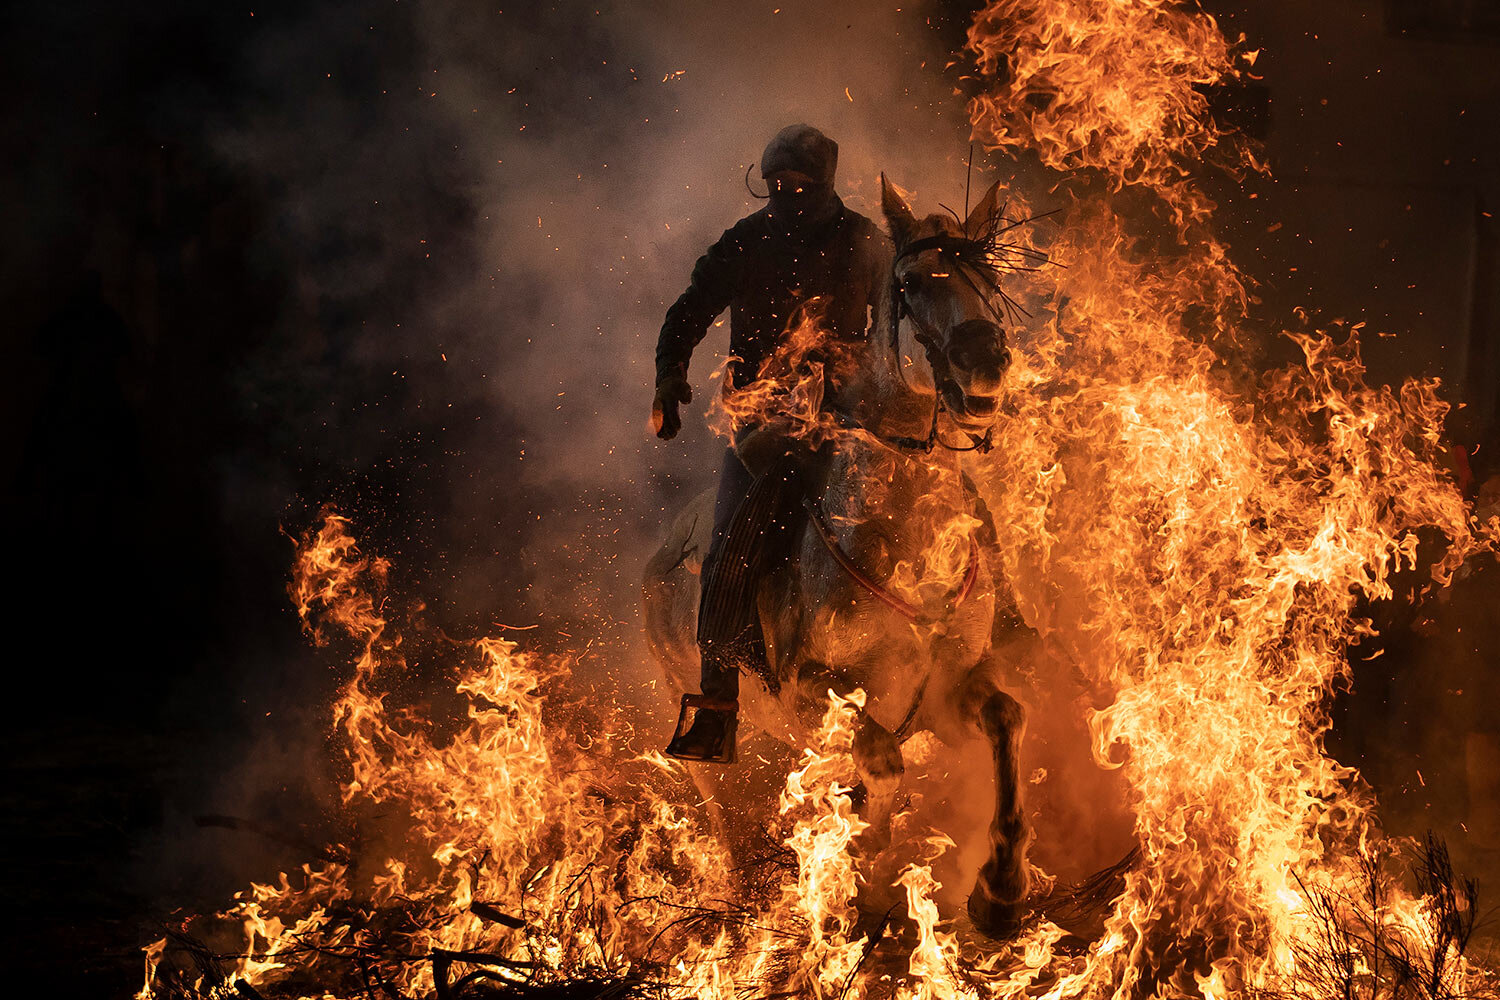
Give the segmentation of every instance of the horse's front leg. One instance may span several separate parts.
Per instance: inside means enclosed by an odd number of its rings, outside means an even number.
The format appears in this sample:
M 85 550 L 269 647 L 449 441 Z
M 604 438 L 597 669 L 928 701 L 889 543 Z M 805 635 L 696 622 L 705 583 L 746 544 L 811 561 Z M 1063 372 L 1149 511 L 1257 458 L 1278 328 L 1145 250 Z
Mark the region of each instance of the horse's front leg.
M 996 808 L 989 830 L 990 855 L 982 867 L 968 901 L 968 912 L 976 928 L 992 937 L 1009 937 L 1018 929 L 1030 888 L 1028 848 L 1032 834 L 1023 814 L 1020 778 L 1020 747 L 1025 727 L 1025 709 L 1005 691 L 991 690 L 979 705 L 977 716 L 978 728 L 992 745 L 996 779 Z
M 871 826 L 868 835 L 876 845 L 885 843 L 890 837 L 890 821 L 904 773 L 904 764 L 900 744 L 894 735 L 862 712 L 853 740 L 852 757 L 863 788 L 858 808 L 861 817 Z

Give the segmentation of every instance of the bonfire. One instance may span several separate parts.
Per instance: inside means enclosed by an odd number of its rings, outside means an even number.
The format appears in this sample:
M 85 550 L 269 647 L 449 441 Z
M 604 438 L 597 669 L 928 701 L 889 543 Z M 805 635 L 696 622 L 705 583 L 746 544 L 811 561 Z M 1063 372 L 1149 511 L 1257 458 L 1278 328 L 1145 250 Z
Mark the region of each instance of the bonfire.
M 1438 585 L 1500 536 L 1500 523 L 1476 521 L 1442 461 L 1447 407 L 1436 381 L 1365 384 L 1357 329 L 1290 331 L 1301 362 L 1269 373 L 1239 363 L 1253 327 L 1247 281 L 1213 232 L 1214 206 L 1194 180 L 1203 170 L 1264 171 L 1253 145 L 1215 122 L 1210 90 L 1253 74 L 1256 54 L 1204 13 L 1166 0 L 995 0 L 976 15 L 968 36 L 975 141 L 998 153 L 1025 153 L 1049 173 L 1049 187 L 1014 192 L 1014 203 L 1060 205 L 1037 251 L 1064 266 L 1017 277 L 1005 294 L 1026 317 L 1013 343 L 1008 401 L 994 434 L 997 447 L 964 458 L 997 529 L 998 567 L 1051 657 L 1085 678 L 1099 705 L 1086 720 L 1097 765 L 1119 771 L 1128 790 L 1136 850 L 1117 868 L 1069 897 L 1096 910 L 1095 930 L 1086 936 L 1038 905 L 1011 940 L 988 940 L 944 908 L 937 872 L 955 844 L 944 829 L 924 827 L 913 809 L 894 818 L 888 884 L 896 903 L 877 912 L 850 752 L 863 691 L 830 693 L 820 727 L 758 817 L 763 852 L 730 849 L 680 764 L 630 747 L 616 711 L 587 705 L 570 689 L 570 656 L 526 647 L 504 635 L 431 640 L 416 604 L 388 593 L 389 564 L 362 550 L 355 524 L 335 511 L 305 529 L 296 546 L 291 596 L 311 640 L 348 659 L 348 677 L 327 717 L 341 758 L 349 843 L 327 845 L 298 870 L 251 886 L 220 912 L 186 919 L 146 948 L 144 998 L 184 997 L 1230 997 L 1336 999 L 1490 995 L 1491 972 L 1464 951 L 1476 923 L 1476 888 L 1454 873 L 1441 843 L 1382 838 L 1372 798 L 1352 769 L 1326 753 L 1333 690 L 1349 679 L 1346 649 L 1369 629 L 1354 611 L 1359 598 L 1391 597 L 1392 574 L 1417 567 L 1418 536 L 1441 541 L 1420 567 Z M 412 638 L 440 641 L 459 674 L 460 718 L 428 718 L 401 696 Z

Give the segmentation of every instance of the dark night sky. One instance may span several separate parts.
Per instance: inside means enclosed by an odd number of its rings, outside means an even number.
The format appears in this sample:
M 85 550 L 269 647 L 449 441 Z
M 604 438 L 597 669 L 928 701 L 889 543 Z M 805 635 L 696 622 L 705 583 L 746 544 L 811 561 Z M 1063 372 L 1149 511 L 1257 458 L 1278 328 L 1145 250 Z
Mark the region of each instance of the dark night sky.
M 867 213 L 879 168 L 933 202 L 960 188 L 967 130 L 944 55 L 961 37 L 965 5 L 762 4 L 483 5 L 458 2 L 84 4 L 60 0 L 3 15 L 4 163 L 0 281 L 10 377 L 0 441 L 13 596 L 4 844 L 19 946 L 60 982 L 118 995 L 135 980 L 134 948 L 163 907 L 210 904 L 264 864 L 295 863 L 237 843 L 196 841 L 185 817 L 209 807 L 303 821 L 322 767 L 316 721 L 335 666 L 305 649 L 284 597 L 289 541 L 328 500 L 355 516 L 373 546 L 396 560 L 399 586 L 433 598 L 435 617 L 460 632 L 504 620 L 595 637 L 627 662 L 639 656 L 632 606 L 640 564 L 660 520 L 707 480 L 708 432 L 658 446 L 644 429 L 655 328 L 700 249 L 751 205 L 740 178 L 769 133 L 788 120 L 811 119 L 842 141 L 841 191 Z M 1223 194 L 1225 231 L 1260 289 L 1269 326 L 1303 305 L 1395 334 L 1369 348 L 1376 375 L 1442 374 L 1471 405 L 1467 436 L 1492 427 L 1500 365 L 1494 213 L 1500 202 L 1500 24 L 1475 1 L 1211 4 L 1212 11 L 1263 48 L 1264 92 L 1252 97 L 1277 179 Z

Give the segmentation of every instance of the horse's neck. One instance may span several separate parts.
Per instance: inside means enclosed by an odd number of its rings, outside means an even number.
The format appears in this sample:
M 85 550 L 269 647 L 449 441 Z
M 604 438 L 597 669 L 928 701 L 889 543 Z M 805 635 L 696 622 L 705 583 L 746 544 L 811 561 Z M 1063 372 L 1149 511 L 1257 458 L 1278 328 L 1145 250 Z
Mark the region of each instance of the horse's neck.
M 883 307 L 869 337 L 863 344 L 852 374 L 835 393 L 834 402 L 835 407 L 856 417 L 862 426 L 884 437 L 924 438 L 930 429 L 935 403 L 934 395 L 913 384 L 912 378 L 903 374 L 900 340 L 892 336 L 892 316 L 888 307 Z
M 858 507 L 876 506 L 897 509 L 923 496 L 935 499 L 951 492 L 953 503 L 961 502 L 959 484 L 961 473 L 958 454 L 940 449 L 927 453 L 897 447 L 890 443 L 892 438 L 925 439 L 932 427 L 936 397 L 917 373 L 903 375 L 901 343 L 891 337 L 890 316 L 886 313 L 863 346 L 851 377 L 843 380 L 833 399 L 834 407 L 855 417 L 864 428 L 885 441 L 862 437 L 837 460 L 844 466 L 833 474 L 836 480 L 864 484 L 856 490 L 862 495 L 846 497 L 846 502 Z
M 821 506 L 842 527 L 855 532 L 860 524 L 880 524 L 882 536 L 891 547 L 892 558 L 912 558 L 926 551 L 938 533 L 946 531 L 952 518 L 968 511 L 970 504 L 966 498 L 958 456 L 953 452 L 914 453 L 896 449 L 868 435 L 852 435 L 828 456 L 827 475 L 821 490 Z

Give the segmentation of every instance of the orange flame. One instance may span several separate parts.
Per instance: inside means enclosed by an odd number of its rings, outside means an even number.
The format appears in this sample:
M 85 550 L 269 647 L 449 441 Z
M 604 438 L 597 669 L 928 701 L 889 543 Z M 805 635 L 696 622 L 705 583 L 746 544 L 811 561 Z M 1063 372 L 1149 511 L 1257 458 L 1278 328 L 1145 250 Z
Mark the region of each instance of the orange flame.
M 1201 88 L 1241 71 L 1211 18 L 1173 3 L 996 0 L 976 20 L 968 40 L 992 89 L 970 104 L 977 137 L 1001 149 L 1025 144 L 1056 170 L 1085 168 L 1113 190 L 1151 198 L 1176 222 L 1176 240 L 1149 239 L 1130 230 L 1130 211 L 1095 197 L 1071 205 L 1053 255 L 1069 262 L 1053 301 L 1065 304 L 1016 354 L 1016 409 L 992 459 L 977 472 L 999 522 L 1004 561 L 1031 623 L 1081 668 L 1109 704 L 1091 717 L 1095 756 L 1103 766 L 1121 767 L 1131 787 L 1142 856 L 1098 943 L 1048 996 L 1225 994 L 1294 980 L 1294 943 L 1314 932 L 1301 886 L 1322 879 L 1351 892 L 1361 875 L 1353 859 L 1373 833 L 1369 803 L 1354 789 L 1351 772 L 1323 752 L 1327 697 L 1347 671 L 1345 649 L 1364 627 L 1352 619 L 1356 595 L 1389 596 L 1388 574 L 1415 559 L 1417 528 L 1436 528 L 1448 541 L 1431 574 L 1440 583 L 1481 544 L 1459 492 L 1441 468 L 1440 428 L 1447 409 L 1434 382 L 1409 382 L 1397 392 L 1364 385 L 1355 332 L 1295 334 L 1306 362 L 1258 380 L 1227 377 L 1220 354 L 1240 341 L 1247 296 L 1225 249 L 1205 226 L 1211 205 L 1191 182 L 1191 171 L 1210 149 L 1253 167 L 1254 155 L 1215 127 Z
M 859 961 L 865 942 L 850 937 L 856 918 L 854 905 L 858 875 L 849 846 L 869 826 L 855 814 L 849 794 L 856 780 L 851 754 L 856 714 L 865 706 L 865 693 L 858 689 L 845 699 L 829 691 L 830 703 L 820 727 L 804 753 L 803 766 L 789 774 L 779 803 L 782 816 L 802 816 L 786 843 L 798 860 L 798 879 L 783 886 L 784 905 L 806 923 L 810 937 L 807 951 L 792 977 L 793 988 L 805 988 L 818 998 L 840 995 Z
M 467 723 L 445 740 L 434 739 L 435 726 L 411 709 L 392 710 L 379 678 L 398 676 L 402 640 L 399 627 L 379 611 L 389 563 L 362 555 L 343 517 L 330 515 L 299 543 L 292 593 L 310 633 L 332 643 L 325 627 L 336 626 L 357 642 L 353 676 L 335 701 L 334 718 L 350 773 L 342 789 L 346 805 L 369 824 L 370 843 L 348 863 L 331 862 L 249 888 L 217 921 L 237 955 L 225 977 L 267 987 L 319 971 L 340 982 L 363 957 L 397 953 L 413 957 L 380 974 L 404 993 L 429 993 L 437 987 L 430 956 L 450 952 L 483 955 L 500 976 L 545 983 L 588 975 L 658 977 L 700 996 L 731 998 L 755 983 L 790 980 L 826 996 L 842 991 L 864 945 L 852 936 L 856 875 L 849 844 L 865 829 L 850 800 L 852 724 L 864 696 L 835 697 L 800 769 L 789 775 L 781 804 L 789 827 L 784 841 L 797 865 L 797 880 L 754 912 L 726 902 L 742 894 L 724 847 L 668 794 L 682 778 L 678 766 L 656 754 L 622 755 L 607 734 L 585 751 L 571 736 L 565 719 L 546 720 L 545 685 L 566 680 L 568 661 L 525 654 L 497 637 L 452 645 L 468 662 L 454 688 L 467 701 Z M 147 948 L 147 981 L 139 997 L 156 997 L 168 941 Z M 520 928 L 493 921 L 495 910 L 511 915 Z M 381 813 L 397 819 L 388 830 L 377 820 Z
M 717 372 L 724 380 L 724 390 L 710 402 L 709 423 L 716 433 L 730 440 L 738 440 L 743 432 L 761 427 L 815 447 L 842 431 L 824 406 L 825 394 L 846 359 L 847 348 L 836 342 L 823 320 L 823 306 L 816 297 L 799 308 L 781 341 L 761 365 L 755 380 L 740 388 L 731 387 L 728 376 L 730 360 L 726 358 Z
M 943 923 L 931 859 L 906 864 L 899 878 L 916 941 L 869 964 L 854 905 L 862 877 L 849 750 L 862 694 L 835 698 L 781 797 L 780 838 L 797 870 L 779 891 L 756 896 L 736 877 L 729 854 L 682 799 L 682 770 L 658 755 L 626 753 L 607 725 L 589 742 L 545 694 L 568 679 L 569 660 L 525 652 L 501 637 L 451 644 L 463 720 L 430 719 L 392 694 L 405 669 L 401 638 L 416 624 L 386 608 L 387 562 L 361 554 L 344 519 L 332 514 L 299 541 L 292 600 L 318 644 L 353 640 L 357 653 L 331 719 L 348 769 L 342 798 L 363 836 L 346 856 L 246 890 L 217 920 L 235 977 L 268 988 L 321 976 L 328 996 L 363 996 L 370 973 L 405 995 L 437 991 L 437 954 L 506 982 L 638 976 L 676 995 L 735 999 L 761 991 L 846 997 L 1213 997 L 1297 988 L 1303 943 L 1320 930 L 1307 887 L 1354 900 L 1378 841 L 1369 801 L 1324 747 L 1329 690 L 1346 676 L 1346 646 L 1367 627 L 1352 617 L 1357 595 L 1386 596 L 1395 567 L 1416 564 L 1418 529 L 1447 539 L 1429 572 L 1437 584 L 1500 534 L 1500 517 L 1475 521 L 1444 467 L 1440 430 L 1447 408 L 1434 381 L 1409 382 L 1397 390 L 1365 386 L 1355 330 L 1295 334 L 1304 363 L 1260 377 L 1227 374 L 1222 355 L 1244 336 L 1245 283 L 1206 225 L 1211 205 L 1190 180 L 1205 155 L 1255 169 L 1255 155 L 1212 122 L 1203 88 L 1245 72 L 1252 60 L 1205 15 L 1165 0 L 994 0 L 976 18 L 968 40 L 987 90 L 969 106 L 977 138 L 997 149 L 1032 148 L 1046 166 L 1103 177 L 1103 188 L 1153 199 L 1175 223 L 1175 239 L 1144 239 L 1109 199 L 1075 197 L 1050 254 L 1069 263 L 1054 293 L 1033 289 L 1027 305 L 1046 320 L 1014 340 L 1013 397 L 994 452 L 969 467 L 996 517 L 1000 558 L 1029 623 L 1092 682 L 1104 706 L 1089 719 L 1096 758 L 1128 780 L 1142 854 L 1096 941 L 1080 954 L 1061 950 L 1062 930 L 1039 919 L 1005 947 L 978 948 Z M 814 316 L 795 326 L 760 381 L 718 404 L 726 434 L 761 424 L 815 442 L 837 431 L 822 408 L 831 360 Z M 1451 949 L 1432 900 L 1389 888 L 1372 919 L 1416 950 Z M 895 574 L 913 599 L 962 569 L 974 523 L 929 524 L 938 545 Z M 166 939 L 147 946 L 144 999 L 164 990 L 173 950 Z M 1474 992 L 1483 973 L 1445 953 L 1443 991 Z M 1362 998 L 1391 997 L 1390 983 L 1361 966 Z M 203 973 L 202 993 L 224 989 Z
M 1173 193 L 1172 203 L 1201 218 L 1211 206 L 1183 182 L 1186 171 L 1224 138 L 1208 114 L 1207 87 L 1245 75 L 1257 55 L 1225 40 L 1212 16 L 1168 0 L 993 0 L 975 16 L 966 41 L 983 88 L 969 103 L 975 139 L 997 149 L 1032 151 L 1049 167 L 1062 172 L 1086 167 L 1101 172 L 1114 190 L 1131 183 Z M 1229 150 L 1235 164 L 1259 169 L 1252 152 L 1240 145 Z

